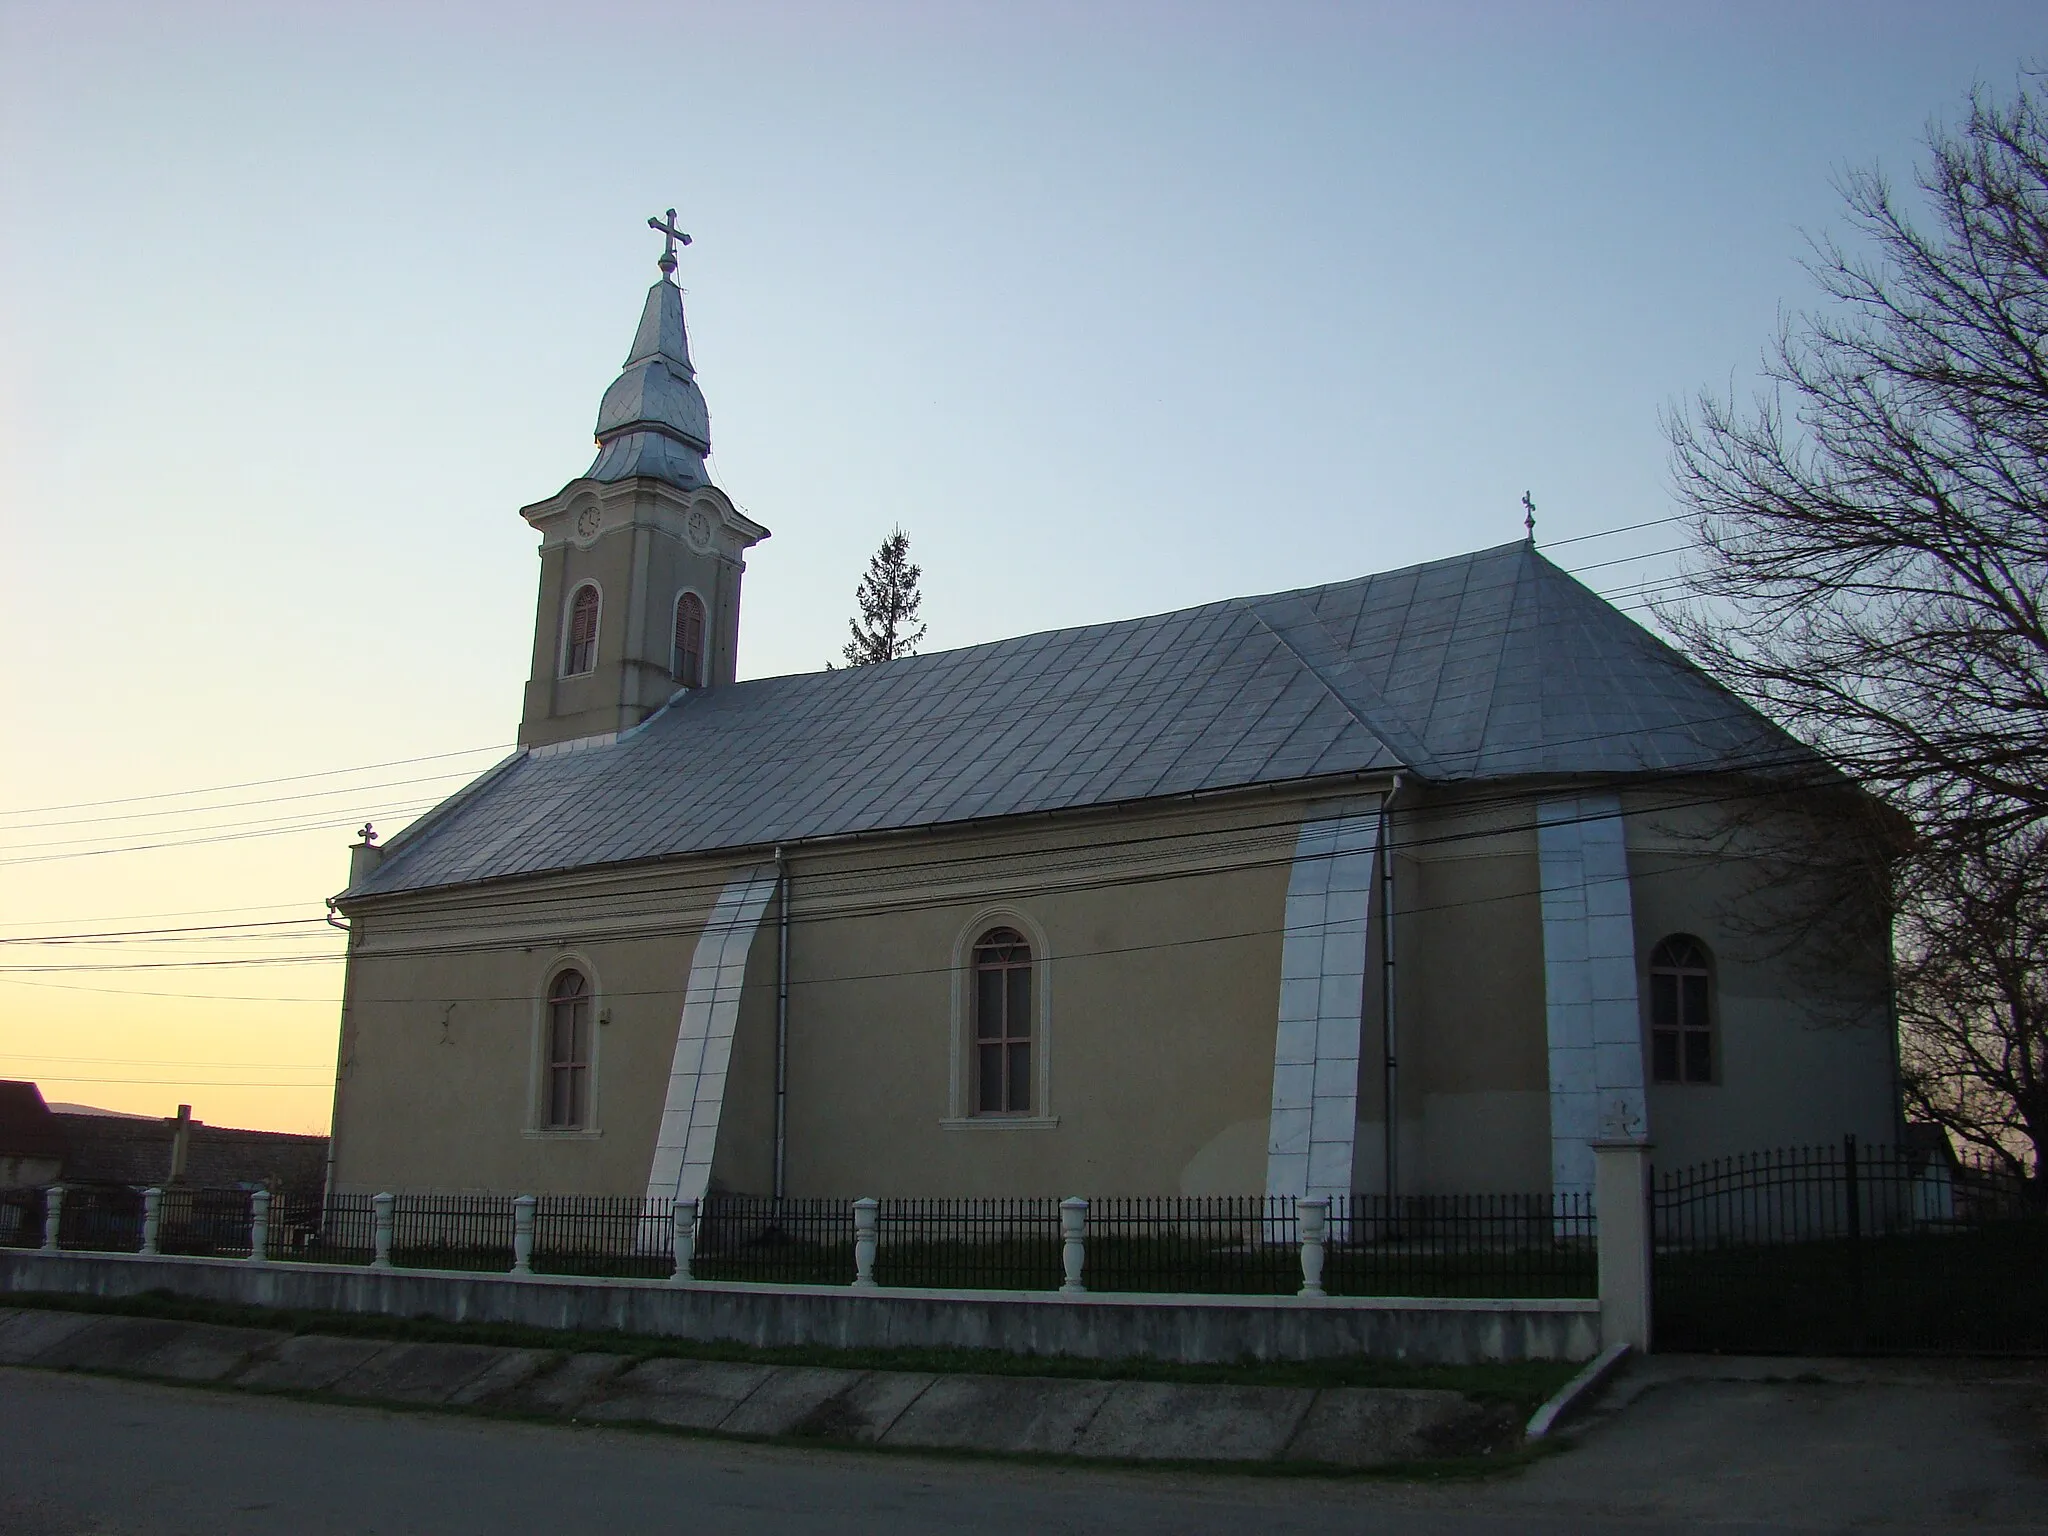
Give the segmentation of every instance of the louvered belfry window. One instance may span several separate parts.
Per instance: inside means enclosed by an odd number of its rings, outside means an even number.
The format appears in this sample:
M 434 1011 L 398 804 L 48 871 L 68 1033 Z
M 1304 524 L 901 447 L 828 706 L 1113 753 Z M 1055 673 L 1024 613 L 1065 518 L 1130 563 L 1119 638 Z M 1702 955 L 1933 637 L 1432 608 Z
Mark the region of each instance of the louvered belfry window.
M 676 681 L 692 688 L 703 684 L 705 612 L 703 601 L 694 593 L 685 591 L 678 598 L 675 610 L 673 675 Z
M 599 593 L 594 585 L 586 584 L 576 590 L 571 603 L 568 633 L 564 650 L 563 675 L 572 676 L 587 673 L 595 669 L 599 621 Z
M 1667 937 L 1653 950 L 1649 966 L 1652 1078 L 1657 1083 L 1712 1083 L 1715 1077 L 1715 1053 L 1712 1019 L 1712 975 L 1708 953 L 1699 940 L 1684 934 Z
M 550 988 L 548 1003 L 548 1087 L 547 1122 L 550 1129 L 575 1129 L 587 1125 L 591 996 L 588 981 L 578 970 L 561 971 Z
M 1031 1111 L 1032 955 L 1028 941 L 1014 929 L 999 926 L 983 934 L 974 948 L 975 1102 L 978 1114 L 1027 1114 Z

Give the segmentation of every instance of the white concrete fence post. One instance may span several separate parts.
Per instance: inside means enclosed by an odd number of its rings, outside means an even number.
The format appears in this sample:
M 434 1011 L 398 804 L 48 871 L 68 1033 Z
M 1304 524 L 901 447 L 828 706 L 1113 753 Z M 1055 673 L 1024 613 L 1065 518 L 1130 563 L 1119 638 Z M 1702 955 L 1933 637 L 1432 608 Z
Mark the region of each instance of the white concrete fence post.
M 854 1202 L 856 1276 L 852 1283 L 855 1288 L 874 1288 L 876 1284 L 873 1273 L 877 1249 L 879 1202 L 873 1198 L 862 1198 Z
M 371 1269 L 387 1269 L 393 1268 L 391 1255 L 393 1238 L 395 1197 L 391 1193 L 383 1192 L 373 1195 L 373 1240 L 374 1248 Z
M 266 1262 L 269 1256 L 269 1233 L 272 1196 L 268 1188 L 258 1188 L 251 1193 L 251 1230 L 249 1262 Z
M 1598 1140 L 1591 1143 L 1596 1154 L 1595 1191 L 1601 1341 L 1603 1349 L 1626 1342 L 1639 1353 L 1648 1353 L 1651 1341 L 1651 1278 L 1652 1236 L 1649 1206 L 1649 1142 L 1636 1140 Z
M 1322 1297 L 1326 1295 L 1322 1282 L 1330 1200 L 1325 1196 L 1298 1199 L 1296 1206 L 1299 1224 L 1300 1259 L 1303 1283 L 1298 1293 L 1301 1297 Z
M 1083 1276 L 1085 1261 L 1085 1237 L 1088 1203 L 1085 1198 L 1070 1197 L 1061 1201 L 1059 1209 L 1062 1239 L 1062 1260 L 1064 1280 L 1060 1288 L 1061 1294 L 1079 1294 L 1086 1291 Z
M 59 1239 L 65 1191 L 61 1184 L 51 1184 L 45 1191 L 44 1224 L 42 1252 L 59 1252 Z
M 163 1190 L 153 1187 L 143 1191 L 143 1211 L 140 1254 L 146 1256 L 155 1256 L 159 1254 Z
M 537 1198 L 530 1194 L 520 1194 L 513 1199 L 513 1262 L 511 1273 L 517 1275 L 528 1275 L 532 1273 L 532 1256 L 535 1242 Z
M 672 1214 L 672 1246 L 674 1267 L 671 1278 L 672 1283 L 681 1284 L 691 1282 L 695 1251 L 698 1204 L 693 1200 L 679 1200 L 674 1203 Z

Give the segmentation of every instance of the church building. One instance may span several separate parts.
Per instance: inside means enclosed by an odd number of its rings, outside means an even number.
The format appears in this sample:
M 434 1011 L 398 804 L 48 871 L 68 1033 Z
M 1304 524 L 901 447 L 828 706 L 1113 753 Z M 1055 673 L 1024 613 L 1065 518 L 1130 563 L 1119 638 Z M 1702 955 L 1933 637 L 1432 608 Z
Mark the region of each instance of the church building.
M 1662 1165 L 1780 1145 L 1896 1135 L 1895 1069 L 1882 974 L 1828 978 L 1796 939 L 1767 943 L 1739 916 L 1756 874 L 1744 812 L 1788 774 L 1810 783 L 1819 761 L 1524 540 L 1396 571 L 835 671 L 737 682 L 746 554 L 770 534 L 708 480 L 709 415 L 692 366 L 671 245 L 619 376 L 602 397 L 589 470 L 520 513 L 540 538 L 533 662 L 514 753 L 382 846 L 359 844 L 339 910 L 350 928 L 333 1127 L 337 1190 L 872 1196 L 1512 1192 L 1589 1190 L 1597 1138 L 1650 1139 Z

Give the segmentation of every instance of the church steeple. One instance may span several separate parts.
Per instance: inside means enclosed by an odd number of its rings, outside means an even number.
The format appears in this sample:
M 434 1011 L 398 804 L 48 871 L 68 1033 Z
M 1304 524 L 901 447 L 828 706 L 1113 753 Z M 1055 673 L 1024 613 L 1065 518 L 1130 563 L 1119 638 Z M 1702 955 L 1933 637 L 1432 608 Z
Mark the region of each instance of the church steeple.
M 637 724 L 684 689 L 730 682 L 735 676 L 744 552 L 770 531 L 742 514 L 708 478 L 709 414 L 690 359 L 679 288 L 673 280 L 676 246 L 691 241 L 668 219 L 647 221 L 666 237 L 660 278 L 648 291 L 626 365 L 604 394 L 595 427 L 599 451 L 588 471 L 552 497 L 522 509 L 522 516 L 543 536 L 533 659 L 519 739 L 527 746 L 606 738 Z
M 704 461 L 710 450 L 708 410 L 690 361 L 680 290 L 666 272 L 647 292 L 640 321 L 624 370 L 605 392 L 598 415 L 595 435 L 601 448 L 586 477 L 607 483 L 643 474 L 689 490 L 709 483 Z M 672 255 L 663 265 L 673 267 Z

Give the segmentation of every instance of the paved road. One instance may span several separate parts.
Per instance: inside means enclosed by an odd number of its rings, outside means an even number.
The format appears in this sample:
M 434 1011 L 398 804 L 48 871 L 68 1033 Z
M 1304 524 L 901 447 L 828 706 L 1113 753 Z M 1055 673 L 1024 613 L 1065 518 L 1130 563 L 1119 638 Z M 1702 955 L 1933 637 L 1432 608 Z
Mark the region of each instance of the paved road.
M 1955 1370 L 1860 1369 L 1821 1383 L 1744 1379 L 1741 1366 L 1656 1362 L 1567 1449 L 1516 1476 L 1455 1485 L 1110 1471 L 742 1445 L 655 1435 L 352 1408 L 25 1370 L 0 1370 L 0 1531 L 28 1536 L 134 1533 L 544 1533 L 548 1536 L 785 1532 L 1214 1533 L 1375 1532 L 1398 1536 L 1573 1532 L 1955 1530 L 2048 1532 L 2048 1473 L 2041 1379 L 1974 1380 Z

